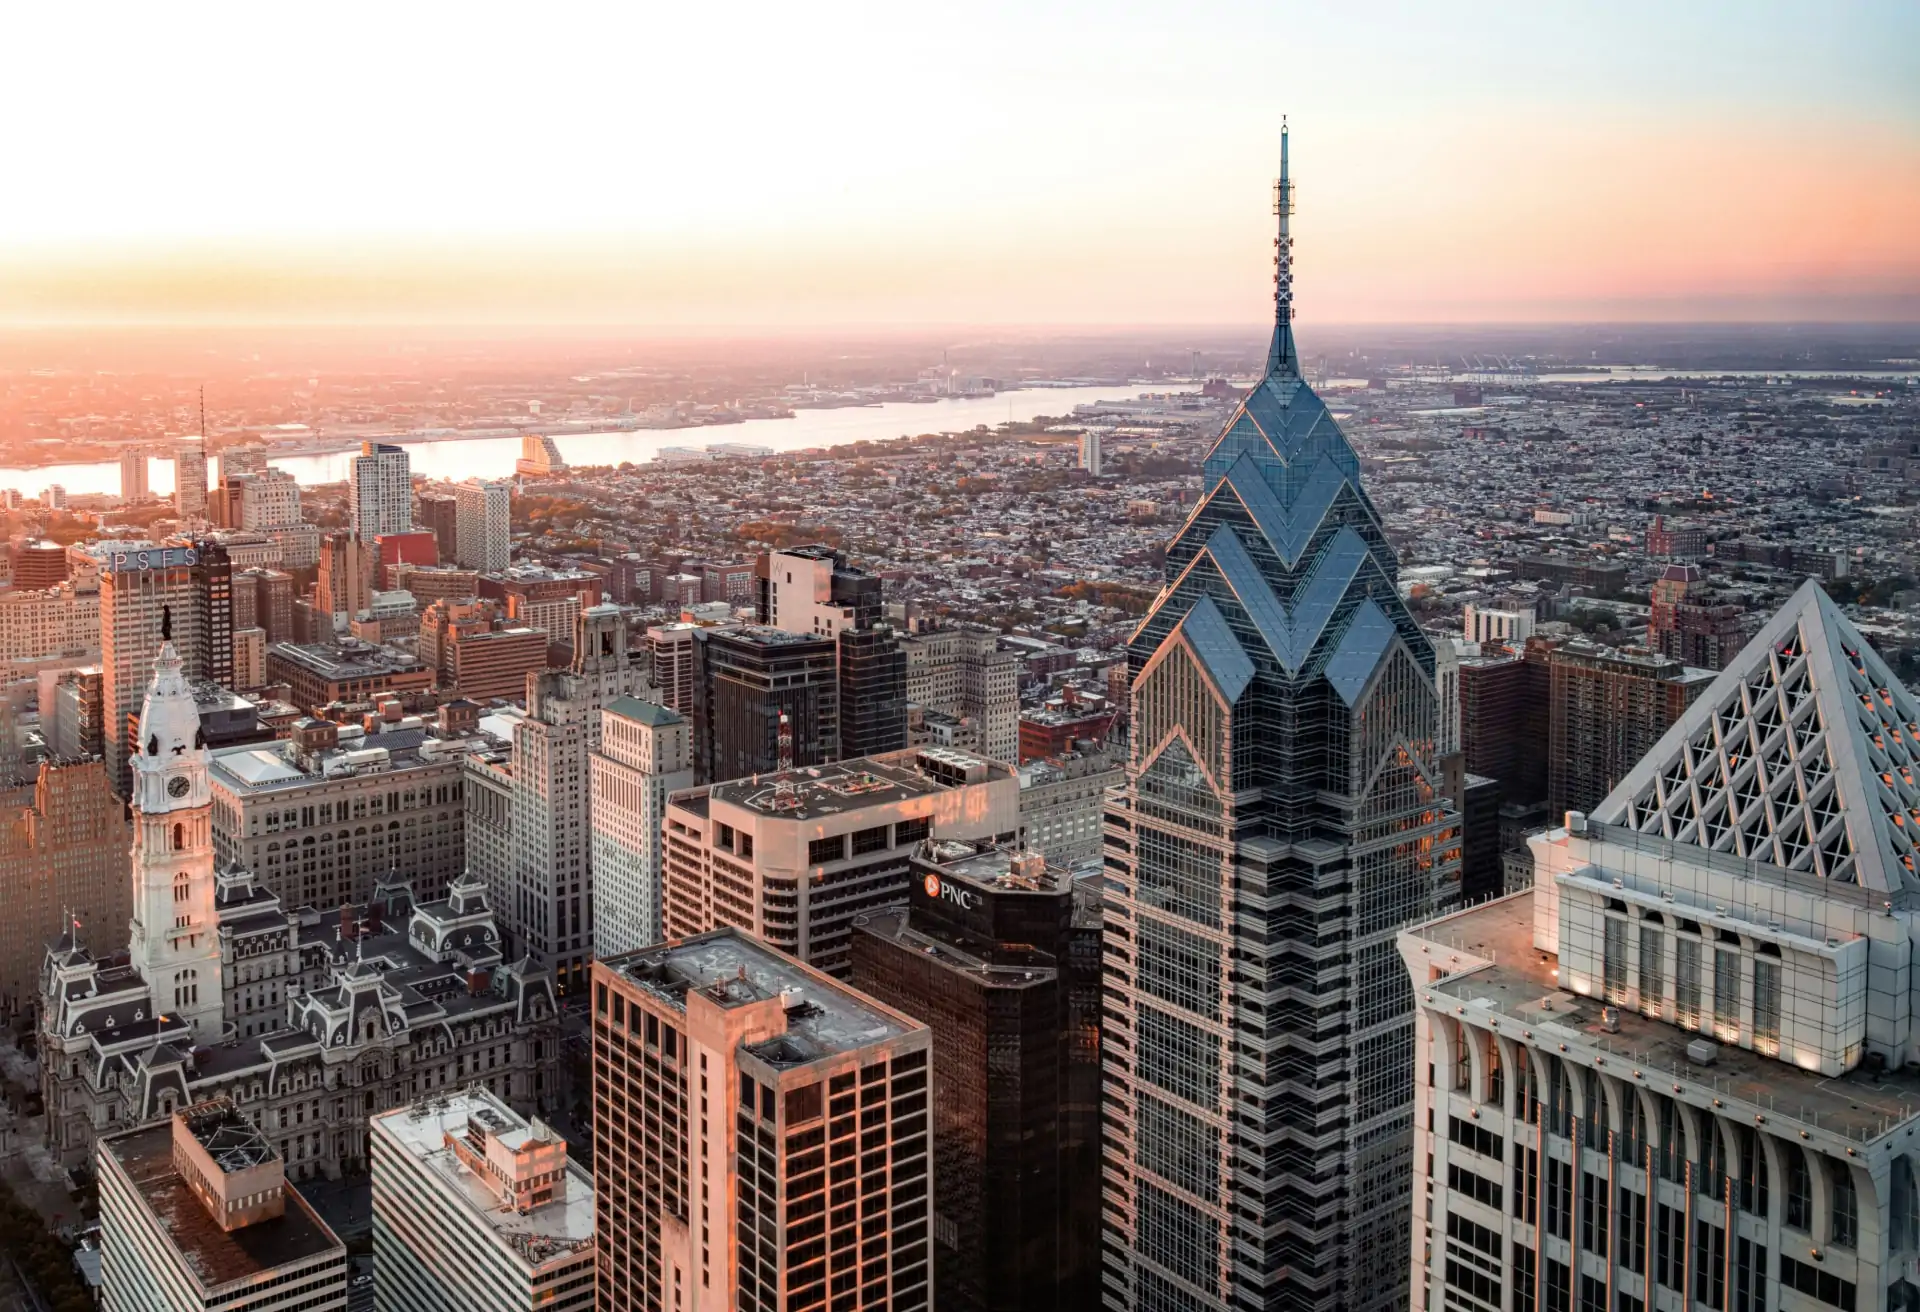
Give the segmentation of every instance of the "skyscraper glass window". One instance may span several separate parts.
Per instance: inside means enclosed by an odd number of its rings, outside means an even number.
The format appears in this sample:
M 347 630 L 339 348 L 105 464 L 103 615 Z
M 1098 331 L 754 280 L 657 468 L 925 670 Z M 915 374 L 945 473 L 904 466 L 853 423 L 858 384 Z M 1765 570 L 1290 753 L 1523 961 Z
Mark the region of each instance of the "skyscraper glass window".
M 1397 561 L 1361 482 L 1358 457 L 1302 375 L 1291 329 L 1290 191 L 1283 138 L 1273 335 L 1264 376 L 1228 422 L 1204 463 L 1205 496 L 1167 547 L 1167 586 L 1129 646 L 1133 720 L 1128 786 L 1108 818 L 1106 1104 L 1128 1131 L 1107 1136 L 1105 1306 L 1129 1309 L 1381 1309 L 1407 1306 L 1413 1061 L 1411 989 L 1395 948 L 1396 931 L 1458 897 L 1459 820 L 1441 792 L 1434 651 L 1399 597 Z

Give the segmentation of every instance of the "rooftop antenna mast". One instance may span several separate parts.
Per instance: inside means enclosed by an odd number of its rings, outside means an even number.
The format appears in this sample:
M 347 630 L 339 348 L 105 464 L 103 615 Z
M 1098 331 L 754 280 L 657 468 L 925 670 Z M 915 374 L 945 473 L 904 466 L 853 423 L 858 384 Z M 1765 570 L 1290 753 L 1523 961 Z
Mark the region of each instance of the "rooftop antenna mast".
M 205 393 L 204 382 L 199 386 L 199 433 L 204 445 L 207 434 L 206 426 Z
M 1269 373 L 1283 370 L 1298 372 L 1298 365 L 1290 324 L 1293 315 L 1292 290 L 1290 218 L 1294 211 L 1295 202 L 1288 164 L 1288 128 L 1283 114 L 1280 173 L 1275 185 L 1273 209 L 1278 221 L 1278 229 L 1275 241 L 1275 330 L 1268 363 Z

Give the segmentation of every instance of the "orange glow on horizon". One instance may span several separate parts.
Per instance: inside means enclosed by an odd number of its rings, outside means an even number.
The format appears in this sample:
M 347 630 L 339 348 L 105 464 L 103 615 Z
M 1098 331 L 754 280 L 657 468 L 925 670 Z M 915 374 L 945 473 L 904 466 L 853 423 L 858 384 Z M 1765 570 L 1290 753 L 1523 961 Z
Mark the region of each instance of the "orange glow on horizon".
M 1768 0 L 1739 15 L 1657 7 L 1597 18 L 1513 4 L 1503 16 L 1354 5 L 1323 13 L 1205 0 L 1190 14 L 1084 8 L 1068 0 L 958 15 L 847 2 L 804 13 L 747 0 L 723 12 L 587 4 L 563 21 L 504 11 L 342 5 L 324 11 L 126 12 L 103 34 L 57 8 L 19 15 L 18 48 L 38 50 L 0 88 L 15 194 L 0 215 L 0 323 L 350 322 L 676 326 L 1248 324 L 1269 315 L 1270 185 L 1281 112 L 1291 113 L 1301 323 L 1920 319 L 1920 109 L 1904 59 L 1920 10 L 1868 0 L 1844 13 Z M 179 77 L 184 60 L 219 77 Z

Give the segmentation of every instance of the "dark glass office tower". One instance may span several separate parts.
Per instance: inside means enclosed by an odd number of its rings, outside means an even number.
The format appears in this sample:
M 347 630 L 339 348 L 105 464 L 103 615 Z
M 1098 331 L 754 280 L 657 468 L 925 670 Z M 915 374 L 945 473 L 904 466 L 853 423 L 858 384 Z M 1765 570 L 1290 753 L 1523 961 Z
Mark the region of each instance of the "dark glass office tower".
M 213 540 L 199 540 L 194 543 L 197 559 L 191 570 L 194 605 L 202 649 L 198 656 L 197 668 L 201 676 L 230 689 L 234 684 L 233 633 L 233 570 L 227 547 Z
M 810 637 L 762 626 L 695 630 L 696 674 L 693 718 L 697 777 L 703 782 L 718 782 L 789 767 L 819 764 L 836 759 L 839 748 L 839 688 L 836 641 L 830 637 Z
M 1324 404 L 1302 379 L 1291 328 L 1289 186 L 1283 133 L 1273 335 L 1265 375 L 1235 412 L 1204 462 L 1205 496 L 1167 547 L 1166 586 L 1131 642 L 1132 727 L 1127 792 L 1109 815 L 1105 919 L 1106 1225 L 1103 1274 L 1107 1308 L 1145 1311 L 1403 1309 L 1407 1307 L 1414 1009 L 1395 933 L 1458 896 L 1458 819 L 1442 792 L 1433 650 L 1398 596 L 1396 558 L 1361 482 L 1359 461 Z
M 882 579 L 847 563 L 844 554 L 825 544 L 761 552 L 754 566 L 755 610 L 759 623 L 800 635 L 837 638 L 839 654 L 839 758 L 851 759 L 903 750 L 907 747 L 906 654 L 892 628 L 882 622 L 884 604 Z
M 840 740 L 840 759 L 852 759 L 903 750 L 908 746 L 905 684 L 907 658 L 896 634 L 889 625 L 855 630 L 842 630 L 838 636 Z
M 944 1312 L 1092 1312 L 1100 1306 L 1098 1264 L 1100 1177 L 1098 896 L 1091 886 L 1077 893 L 1069 874 L 1038 856 L 975 843 L 937 842 L 913 862 L 910 904 L 855 921 L 851 979 L 856 988 L 927 1024 L 934 1034 L 935 1304 Z

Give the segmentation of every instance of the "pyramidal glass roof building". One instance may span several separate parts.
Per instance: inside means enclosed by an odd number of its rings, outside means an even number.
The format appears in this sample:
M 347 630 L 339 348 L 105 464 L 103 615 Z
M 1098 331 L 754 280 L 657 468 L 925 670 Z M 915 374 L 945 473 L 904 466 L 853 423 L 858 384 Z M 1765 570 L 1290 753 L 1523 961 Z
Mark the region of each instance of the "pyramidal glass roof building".
M 1134 727 L 1127 788 L 1109 815 L 1106 931 L 1106 1307 L 1149 1310 L 1405 1308 L 1409 1239 L 1413 999 L 1394 936 L 1458 895 L 1458 818 L 1441 792 L 1433 650 L 1398 596 L 1396 559 L 1360 479 L 1360 462 L 1326 406 L 1302 378 L 1292 330 L 1291 195 L 1283 133 L 1273 333 L 1264 375 L 1232 416 L 1204 462 L 1205 496 L 1168 546 L 1166 584 L 1130 643 Z
M 1413 1305 L 1486 1312 L 1515 1308 L 1920 1309 L 1920 996 L 1920 889 L 1915 842 L 1920 816 L 1920 705 L 1819 585 L 1807 581 L 1589 816 L 1568 812 L 1565 826 L 1533 838 L 1534 888 L 1406 930 L 1400 944 L 1418 1004 Z

